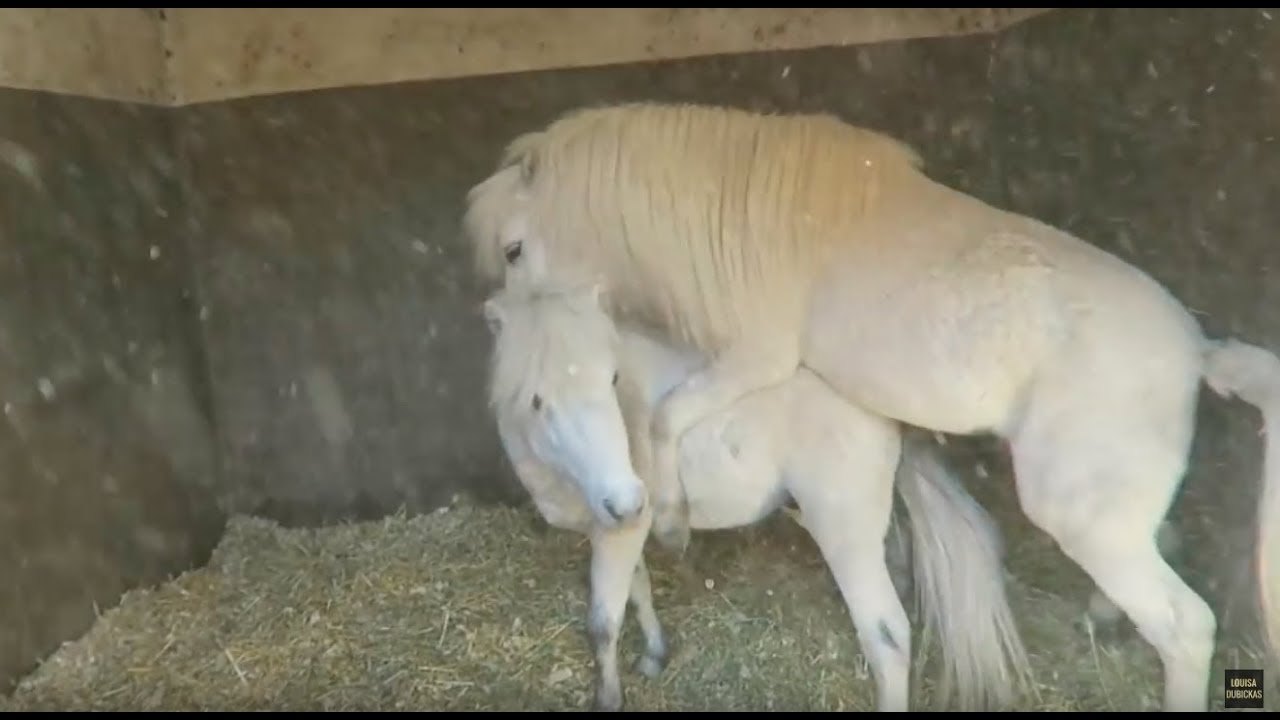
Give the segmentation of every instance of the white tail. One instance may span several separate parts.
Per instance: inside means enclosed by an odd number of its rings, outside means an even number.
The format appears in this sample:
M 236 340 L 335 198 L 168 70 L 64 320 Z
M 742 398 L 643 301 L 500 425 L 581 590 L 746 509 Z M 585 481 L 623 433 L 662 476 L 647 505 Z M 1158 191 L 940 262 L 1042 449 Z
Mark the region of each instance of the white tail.
M 905 432 L 898 488 L 910 519 L 916 595 L 925 613 L 925 630 L 919 648 L 923 651 L 932 635 L 940 636 L 944 672 L 937 697 L 945 705 L 958 690 L 960 710 L 985 708 L 1008 709 L 1024 685 L 1030 682 L 1029 661 L 1006 597 L 1002 563 L 1003 549 L 998 531 L 988 514 L 958 482 L 936 455 L 936 450 L 909 430 Z
M 1223 397 L 1235 396 L 1261 410 L 1266 435 L 1261 496 L 1259 506 L 1256 555 L 1262 621 L 1273 662 L 1280 662 L 1280 596 L 1280 357 L 1260 347 L 1233 340 L 1211 346 L 1207 354 L 1204 375 L 1206 384 Z

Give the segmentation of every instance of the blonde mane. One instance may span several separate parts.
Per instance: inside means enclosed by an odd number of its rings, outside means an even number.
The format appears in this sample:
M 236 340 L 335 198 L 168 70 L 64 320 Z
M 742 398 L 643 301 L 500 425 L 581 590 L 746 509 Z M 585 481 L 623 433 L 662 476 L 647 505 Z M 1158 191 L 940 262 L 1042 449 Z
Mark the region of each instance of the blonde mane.
M 723 107 L 637 103 L 570 112 L 540 131 L 524 134 L 508 144 L 501 169 L 469 192 L 466 222 L 478 271 L 492 280 L 502 276 L 505 264 L 499 233 L 511 216 L 523 216 L 532 235 L 547 248 L 548 272 L 584 279 L 583 274 L 606 278 L 612 296 L 633 311 L 703 348 L 720 347 L 748 326 L 775 321 L 791 328 L 805 305 L 807 284 L 829 248 L 856 240 L 854 226 L 878 211 L 889 186 L 921 177 L 921 157 L 903 142 L 827 115 L 766 115 Z
M 488 397 L 492 408 L 529 407 L 534 394 L 553 390 L 556 383 L 563 382 L 574 361 L 602 347 L 617 351 L 619 340 L 613 321 L 601 311 L 589 289 L 502 289 L 487 301 L 500 316 L 501 328 L 496 335 L 490 361 Z

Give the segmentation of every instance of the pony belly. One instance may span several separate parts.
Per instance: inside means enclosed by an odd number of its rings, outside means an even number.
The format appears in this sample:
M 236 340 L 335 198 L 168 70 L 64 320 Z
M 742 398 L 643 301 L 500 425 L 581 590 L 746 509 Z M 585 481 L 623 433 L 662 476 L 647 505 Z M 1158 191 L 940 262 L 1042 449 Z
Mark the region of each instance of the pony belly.
M 688 501 L 691 528 L 704 530 L 736 528 L 759 522 L 781 507 L 788 497 L 769 437 L 763 435 L 750 423 L 734 418 L 716 417 L 689 430 L 682 440 L 680 450 L 680 478 Z
M 855 351 L 817 347 L 806 352 L 802 361 L 847 400 L 877 414 L 927 429 L 961 435 L 1004 430 L 1013 416 L 1026 374 L 1007 371 L 1001 368 L 965 367 L 941 357 L 931 362 L 920 357 L 926 353 L 900 352 L 884 347 L 867 350 L 864 357 L 858 358 Z
M 1019 264 L 1002 260 L 955 262 L 950 267 L 933 257 L 914 268 L 883 271 L 884 277 L 872 278 L 871 271 L 851 263 L 837 265 L 817 288 L 802 349 L 802 362 L 846 399 L 880 415 L 936 431 L 963 434 L 1005 430 L 1012 419 L 1026 387 L 1040 365 L 1066 335 L 1063 306 L 1052 290 L 1051 270 L 1031 262 Z

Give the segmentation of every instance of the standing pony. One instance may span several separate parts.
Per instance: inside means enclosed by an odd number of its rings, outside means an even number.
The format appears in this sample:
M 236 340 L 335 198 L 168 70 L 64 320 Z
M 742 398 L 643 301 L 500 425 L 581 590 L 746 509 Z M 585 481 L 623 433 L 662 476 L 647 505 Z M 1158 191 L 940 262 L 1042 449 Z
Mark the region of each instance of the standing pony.
M 688 428 L 755 391 L 778 385 L 803 364 L 849 401 L 873 413 L 924 428 L 956 434 L 995 433 L 1010 445 L 1021 506 L 1131 619 L 1162 659 L 1166 711 L 1205 711 L 1216 623 L 1212 610 L 1161 558 L 1154 536 L 1186 471 L 1200 381 L 1258 406 L 1271 424 L 1280 360 L 1258 347 L 1207 341 L 1191 315 L 1155 280 L 1109 253 L 1038 221 L 999 209 L 930 179 L 915 152 L 893 138 L 822 115 L 763 115 L 730 108 L 638 103 L 575 111 L 510 143 L 501 168 L 469 192 L 465 222 L 479 268 L 487 277 L 533 286 L 601 281 L 615 318 L 649 321 L 669 340 L 687 342 L 715 359 L 672 390 L 654 410 L 650 433 L 635 433 L 641 475 L 652 485 L 654 536 L 682 548 L 689 532 L 677 475 L 676 443 Z M 1273 650 L 1280 649 L 1280 468 L 1269 443 L 1257 532 L 1262 618 Z
M 908 711 L 911 628 L 886 564 L 886 543 L 900 453 L 904 460 L 898 485 L 911 520 L 918 592 L 929 624 L 941 637 L 946 672 L 942 697 L 956 685 L 963 710 L 992 704 L 1006 708 L 1028 677 L 1028 661 L 1006 601 L 997 530 L 982 509 L 928 452 L 900 439 L 898 424 L 849 404 L 809 371 L 800 368 L 788 381 L 739 401 L 695 425 L 679 442 L 678 467 L 695 529 L 733 528 L 755 523 L 794 499 L 842 594 L 876 682 L 880 711 Z M 628 598 L 635 607 L 646 644 L 638 667 L 654 677 L 666 662 L 666 642 L 654 608 L 642 550 L 652 519 L 641 481 L 632 473 L 628 436 L 648 429 L 626 426 L 636 406 L 650 407 L 707 361 L 699 352 L 663 343 L 637 330 L 615 328 L 593 289 L 556 291 L 506 291 L 487 300 L 483 310 L 495 339 L 490 378 L 490 402 L 505 450 L 519 478 L 548 524 L 589 535 L 592 547 L 589 626 L 597 673 L 595 709 L 621 710 L 623 695 L 617 664 L 617 644 Z

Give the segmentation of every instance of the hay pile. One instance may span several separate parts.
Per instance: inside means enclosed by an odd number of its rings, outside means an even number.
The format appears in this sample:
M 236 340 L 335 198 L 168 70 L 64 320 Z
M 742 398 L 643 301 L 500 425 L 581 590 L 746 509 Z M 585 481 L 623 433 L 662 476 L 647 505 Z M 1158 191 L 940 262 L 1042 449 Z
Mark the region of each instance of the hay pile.
M 130 593 L 82 638 L 66 645 L 30 676 L 0 710 L 576 710 L 588 706 L 592 687 L 591 661 L 585 636 L 587 546 L 582 538 L 544 528 L 531 509 L 459 507 L 431 515 L 315 530 L 289 530 L 252 518 L 235 518 L 209 566 L 154 589 Z M 628 710 L 873 710 L 874 690 L 844 606 L 813 544 L 793 522 L 781 515 L 756 529 L 697 534 L 683 563 L 657 552 L 649 553 L 658 612 L 670 634 L 674 651 L 666 674 L 652 682 L 629 670 L 642 641 L 630 614 L 622 640 Z M 1067 601 L 1014 583 L 1013 598 L 1041 687 L 1039 700 L 1027 699 L 1026 710 L 1151 710 L 1159 703 L 1159 667 L 1155 655 L 1132 634 L 1113 648 L 1097 646 L 1079 628 L 1084 596 Z M 915 703 L 928 702 L 931 667 Z

